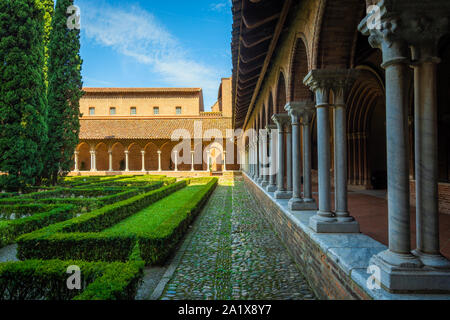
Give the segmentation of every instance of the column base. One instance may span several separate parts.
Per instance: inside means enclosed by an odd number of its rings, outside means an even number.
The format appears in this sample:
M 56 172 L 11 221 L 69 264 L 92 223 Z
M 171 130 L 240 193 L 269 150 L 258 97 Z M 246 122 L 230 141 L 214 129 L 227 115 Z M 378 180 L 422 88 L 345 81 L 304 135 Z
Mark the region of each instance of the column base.
M 260 177 L 259 176 L 256 180 L 256 181 L 258 184 L 262 184 L 263 179 Z
M 450 261 L 445 257 L 440 254 L 430 254 L 424 253 L 418 250 L 413 250 L 412 254 L 419 258 L 424 265 L 432 268 L 446 270 L 450 271 Z
M 269 185 L 269 182 L 267 181 L 263 181 L 261 185 L 264 189 L 265 188 Z
M 269 184 L 266 189 L 267 192 L 276 192 L 277 188 L 277 186 L 275 185 Z
M 289 210 L 294 211 L 315 211 L 317 210 L 317 206 L 314 200 L 312 201 L 305 201 L 304 199 L 298 198 L 292 198 L 289 202 L 288 206 Z
M 310 228 L 317 233 L 360 233 L 359 224 L 357 221 L 345 222 L 339 222 L 336 218 L 330 217 L 331 218 L 324 217 L 318 216 L 320 215 L 316 215 L 310 218 Z
M 292 192 L 288 191 L 276 191 L 275 194 L 275 199 L 290 199 L 292 196 Z
M 422 267 L 419 259 L 411 254 L 397 254 L 387 250 L 371 257 L 370 264 L 380 268 L 380 279 L 381 286 L 391 293 L 400 293 L 411 292 L 418 293 L 422 292 L 433 293 L 446 293 L 450 292 L 450 271 L 438 270 L 427 267 Z

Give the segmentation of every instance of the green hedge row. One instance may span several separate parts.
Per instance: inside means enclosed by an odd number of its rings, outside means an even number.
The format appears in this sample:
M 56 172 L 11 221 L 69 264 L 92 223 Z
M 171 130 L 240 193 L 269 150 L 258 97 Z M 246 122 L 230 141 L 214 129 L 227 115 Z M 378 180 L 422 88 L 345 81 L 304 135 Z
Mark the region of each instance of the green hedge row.
M 115 204 L 62 223 L 57 224 L 21 237 L 17 241 L 19 245 L 18 250 L 18 256 L 21 260 L 28 259 L 77 259 L 89 261 L 126 261 L 135 245 L 139 244 L 141 250 L 140 254 L 147 264 L 159 263 L 165 260 L 188 227 L 194 217 L 198 214 L 217 184 L 218 178 L 210 178 L 208 183 L 199 191 L 181 208 L 154 230 L 142 233 L 130 232 L 111 233 L 101 232 L 143 209 L 148 207 L 154 202 L 167 196 L 169 192 L 159 194 L 158 198 L 154 198 L 149 194 L 133 198 L 123 202 Z M 175 186 L 185 186 L 187 181 L 182 181 L 164 188 L 171 193 L 181 188 Z
M 102 260 L 107 261 L 126 261 L 136 242 L 135 237 L 113 237 L 97 233 L 110 227 L 172 193 L 186 186 L 186 180 L 180 182 L 116 203 L 104 207 L 70 220 L 56 224 L 23 236 L 17 239 L 18 246 L 18 256 L 21 260 L 30 259 L 78 259 L 90 261 Z
M 115 300 L 134 300 L 143 272 L 144 263 L 140 261 L 130 261 L 126 263 L 115 263 L 51 260 L 47 261 L 37 260 L 29 260 L 21 262 L 11 262 L 0 264 L 0 300 Z M 81 273 L 81 290 L 68 290 L 67 285 L 67 280 L 70 275 L 66 272 L 69 266 L 79 266 Z
M 54 206 L 43 204 L 28 204 L 24 205 L 0 205 L 0 220 L 13 220 L 12 216 L 14 213 L 15 219 L 19 219 L 25 217 L 30 216 L 34 214 L 43 212 L 48 210 L 54 207 Z
M 61 206 L 48 206 L 48 211 L 36 213 L 31 216 L 19 219 L 13 220 L 0 221 L 0 248 L 5 246 L 14 242 L 17 237 L 24 234 L 32 232 L 55 223 L 67 220 L 73 218 L 76 213 L 76 207 L 69 205 L 65 205 Z
M 189 226 L 197 215 L 200 213 L 203 207 L 216 187 L 218 182 L 218 178 L 208 178 L 209 182 L 199 191 L 194 195 L 190 202 L 178 210 L 174 214 L 155 229 L 149 232 L 143 233 L 137 235 L 138 242 L 141 249 L 141 256 L 147 264 L 155 264 L 164 262 L 180 239 L 182 238 Z

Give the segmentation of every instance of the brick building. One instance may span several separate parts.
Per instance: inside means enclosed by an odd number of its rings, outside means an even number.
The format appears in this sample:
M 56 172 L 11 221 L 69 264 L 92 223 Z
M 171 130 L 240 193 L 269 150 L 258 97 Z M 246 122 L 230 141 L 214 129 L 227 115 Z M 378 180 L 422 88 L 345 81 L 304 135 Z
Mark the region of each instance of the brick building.
M 85 94 L 80 103 L 81 118 L 80 143 L 76 148 L 74 174 L 116 174 L 120 172 L 148 173 L 153 172 L 181 172 L 185 171 L 201 173 L 207 172 L 209 162 L 211 171 L 239 170 L 239 166 L 235 160 L 235 144 L 226 143 L 227 131 L 232 128 L 231 85 L 231 78 L 223 78 L 219 90 L 218 99 L 211 112 L 205 112 L 202 89 L 196 88 L 84 88 Z M 174 148 L 180 143 L 177 136 L 172 140 L 177 132 L 187 133 L 190 137 L 190 150 Z M 190 152 L 195 150 L 198 154 L 193 165 Z M 226 153 L 231 144 L 232 152 Z M 227 166 L 223 166 L 224 160 L 228 162 Z
M 396 298 L 390 293 L 407 292 L 450 292 L 450 262 L 440 254 L 449 239 L 439 242 L 440 232 L 449 226 L 439 221 L 439 214 L 450 214 L 450 81 L 450 1 L 382 0 L 284 0 L 233 0 L 233 127 L 254 130 L 259 134 L 245 138 L 244 175 L 248 186 L 267 209 L 267 216 L 292 250 L 297 262 L 303 266 L 323 297 L 346 298 Z M 348 190 L 388 189 L 388 227 L 388 247 L 376 247 L 380 244 L 360 234 L 358 222 L 348 210 Z M 385 296 L 365 288 L 366 270 L 370 265 L 380 269 Z M 415 207 L 416 243 L 411 247 L 410 206 Z M 318 196 L 312 193 L 317 184 Z

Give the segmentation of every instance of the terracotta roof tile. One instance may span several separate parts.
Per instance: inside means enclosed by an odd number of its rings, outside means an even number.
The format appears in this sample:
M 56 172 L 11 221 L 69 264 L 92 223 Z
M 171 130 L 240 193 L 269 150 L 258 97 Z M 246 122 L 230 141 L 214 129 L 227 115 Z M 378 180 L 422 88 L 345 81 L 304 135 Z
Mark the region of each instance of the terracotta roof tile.
M 121 139 L 170 139 L 173 132 L 177 129 L 186 129 L 194 138 L 194 124 L 196 120 L 202 123 L 203 132 L 212 129 L 217 129 L 221 131 L 224 137 L 226 137 L 226 130 L 232 128 L 232 118 L 208 118 L 206 119 L 116 119 L 112 120 L 98 119 L 80 119 L 80 139 L 85 140 L 96 140 L 108 138 Z

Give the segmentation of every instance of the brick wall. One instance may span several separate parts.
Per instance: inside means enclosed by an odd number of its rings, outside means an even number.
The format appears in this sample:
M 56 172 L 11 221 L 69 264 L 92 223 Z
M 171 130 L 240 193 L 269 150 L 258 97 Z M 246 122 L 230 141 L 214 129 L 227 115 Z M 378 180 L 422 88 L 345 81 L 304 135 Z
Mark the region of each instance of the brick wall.
M 305 233 L 286 216 L 273 201 L 243 174 L 245 183 L 261 207 L 261 211 L 280 237 L 303 272 L 311 287 L 319 299 L 350 299 L 354 300 L 359 299 L 367 300 L 371 299 L 337 264 L 331 260 L 321 248 Z
M 440 183 L 439 186 L 439 212 L 442 213 L 446 214 L 450 214 L 450 184 L 448 183 Z M 416 206 L 415 180 L 411 180 L 410 183 L 410 188 L 411 196 L 410 200 L 412 206 Z

